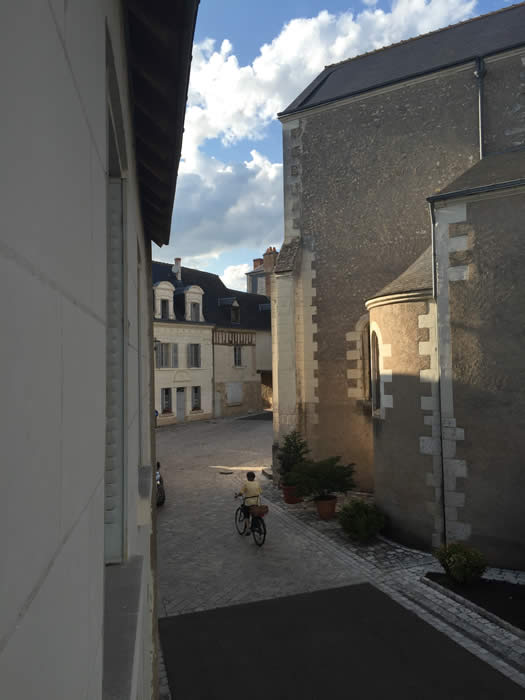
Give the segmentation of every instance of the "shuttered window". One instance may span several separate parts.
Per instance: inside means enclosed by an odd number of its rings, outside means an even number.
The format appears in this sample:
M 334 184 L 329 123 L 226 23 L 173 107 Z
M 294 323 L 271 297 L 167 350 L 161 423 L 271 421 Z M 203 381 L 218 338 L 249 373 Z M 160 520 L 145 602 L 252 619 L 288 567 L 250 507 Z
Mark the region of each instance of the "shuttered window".
M 237 368 L 242 366 L 242 347 L 240 346 L 234 346 L 234 364 Z
M 200 344 L 188 344 L 188 367 L 193 368 L 201 368 L 201 348 Z
M 172 368 L 178 368 L 178 345 L 176 344 L 171 344 L 172 352 L 171 351 L 171 356 L 172 360 L 171 365 Z
M 201 410 L 201 386 L 192 386 L 192 411 Z
M 163 413 L 172 413 L 172 392 L 171 388 L 164 388 L 161 390 L 162 408 Z
M 200 321 L 200 307 L 199 303 L 195 302 L 191 303 L 191 321 Z

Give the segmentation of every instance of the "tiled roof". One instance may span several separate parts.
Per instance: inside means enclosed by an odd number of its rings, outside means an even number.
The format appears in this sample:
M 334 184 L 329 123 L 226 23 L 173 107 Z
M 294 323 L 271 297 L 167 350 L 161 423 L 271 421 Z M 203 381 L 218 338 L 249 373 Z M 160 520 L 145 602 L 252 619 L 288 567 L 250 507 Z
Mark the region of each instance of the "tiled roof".
M 392 282 L 371 297 L 371 299 L 397 294 L 410 292 L 432 290 L 432 255 L 431 246 L 423 252 L 421 256 L 398 277 Z
M 294 269 L 296 259 L 300 245 L 300 240 L 298 236 L 290 241 L 283 243 L 275 266 L 275 273 L 281 273 L 291 271 Z
M 430 201 L 464 195 L 466 193 L 475 194 L 476 190 L 499 189 L 525 184 L 525 150 L 520 150 L 491 155 L 484 158 L 453 181 L 436 194 L 429 198 Z
M 177 290 L 194 285 L 201 287 L 204 293 L 203 298 L 203 314 L 207 323 L 213 323 L 223 328 L 259 330 L 271 330 L 271 319 L 270 312 L 266 306 L 269 301 L 267 296 L 228 289 L 218 275 L 190 268 L 182 267 L 181 272 L 181 281 L 178 281 L 172 270 L 172 263 L 167 263 L 152 261 L 152 280 L 153 284 L 163 281 L 169 281 Z M 219 300 L 230 299 L 237 299 L 240 310 L 240 323 L 231 323 L 231 305 L 220 304 Z M 174 305 L 176 318 L 179 322 L 184 320 L 184 296 L 175 292 L 174 297 Z
M 292 113 L 337 100 L 438 70 L 452 65 L 456 65 L 525 44 L 525 2 L 510 7 L 370 52 L 327 67 L 279 116 L 284 116 Z

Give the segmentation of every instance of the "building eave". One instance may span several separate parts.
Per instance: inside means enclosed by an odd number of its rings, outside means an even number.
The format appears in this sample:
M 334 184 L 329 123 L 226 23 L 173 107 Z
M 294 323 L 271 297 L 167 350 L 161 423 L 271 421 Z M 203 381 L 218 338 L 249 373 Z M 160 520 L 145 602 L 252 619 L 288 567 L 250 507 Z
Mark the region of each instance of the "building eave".
M 123 0 L 123 9 L 125 24 L 128 69 L 137 177 L 142 220 L 145 236 L 161 246 L 169 243 L 172 212 L 181 150 L 195 26 L 199 0 L 159 0 L 153 4 L 138 0 Z
M 365 306 L 367 310 L 381 306 L 403 303 L 422 301 L 426 301 L 432 297 L 432 288 L 413 291 L 397 293 L 374 298 L 366 301 Z

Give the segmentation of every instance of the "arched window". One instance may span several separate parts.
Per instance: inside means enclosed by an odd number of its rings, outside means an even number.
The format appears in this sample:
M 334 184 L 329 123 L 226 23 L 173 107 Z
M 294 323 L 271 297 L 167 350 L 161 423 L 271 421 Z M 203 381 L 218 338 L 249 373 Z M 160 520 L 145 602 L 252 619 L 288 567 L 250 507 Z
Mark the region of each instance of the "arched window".
M 380 375 L 380 355 L 377 334 L 373 331 L 371 338 L 371 360 L 372 408 L 375 411 L 381 409 L 381 398 Z

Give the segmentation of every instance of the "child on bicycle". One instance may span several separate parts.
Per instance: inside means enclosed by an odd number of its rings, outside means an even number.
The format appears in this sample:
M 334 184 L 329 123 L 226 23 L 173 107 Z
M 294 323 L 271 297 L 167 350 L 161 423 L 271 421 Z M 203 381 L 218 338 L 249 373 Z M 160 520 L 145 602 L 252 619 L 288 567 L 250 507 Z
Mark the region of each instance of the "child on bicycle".
M 250 506 L 259 504 L 262 491 L 260 484 L 256 479 L 255 473 L 251 471 L 246 473 L 247 481 L 236 495 L 236 497 L 243 496 L 244 500 L 243 504 L 244 516 L 247 521 L 248 526 L 245 535 L 248 536 L 251 534 L 251 519 Z

